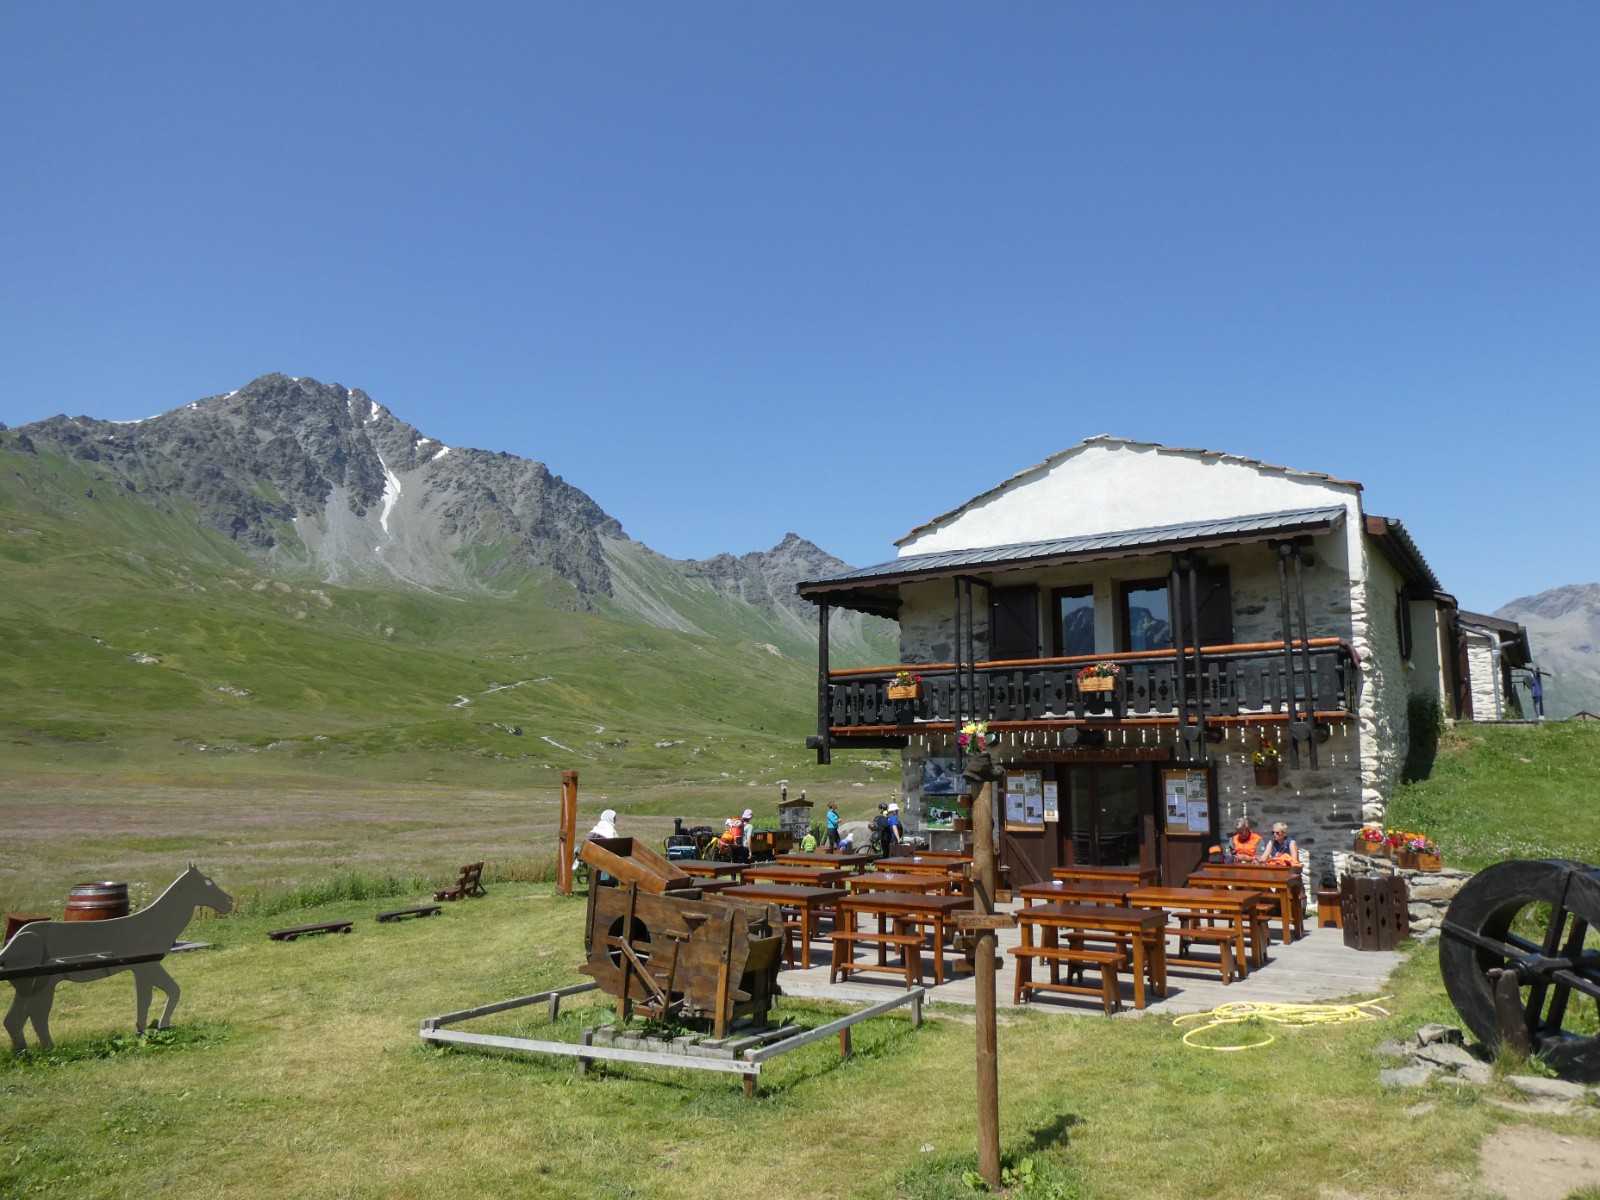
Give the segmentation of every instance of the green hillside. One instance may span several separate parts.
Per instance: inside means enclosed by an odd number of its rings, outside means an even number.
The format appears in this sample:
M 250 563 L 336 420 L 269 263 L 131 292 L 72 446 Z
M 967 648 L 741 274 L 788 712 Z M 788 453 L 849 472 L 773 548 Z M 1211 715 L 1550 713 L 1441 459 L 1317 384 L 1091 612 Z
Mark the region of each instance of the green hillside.
M 1564 721 L 1530 725 L 1459 725 L 1445 735 L 1429 778 L 1397 789 L 1387 817 L 1391 826 L 1423 831 L 1436 838 L 1448 864 L 1474 870 L 1507 858 L 1568 858 L 1600 865 L 1600 722 Z
M 641 781 L 713 777 L 745 760 L 808 761 L 802 740 L 814 724 L 814 652 L 789 630 L 729 601 L 718 614 L 711 593 L 694 597 L 699 635 L 573 609 L 572 589 L 556 578 L 522 577 L 509 595 L 457 598 L 414 590 L 343 588 L 267 574 L 232 543 L 179 506 L 150 504 L 82 463 L 42 454 L 4 453 L 0 485 L 0 761 L 251 774 L 288 772 L 483 783 L 526 781 L 526 771 L 575 766 Z

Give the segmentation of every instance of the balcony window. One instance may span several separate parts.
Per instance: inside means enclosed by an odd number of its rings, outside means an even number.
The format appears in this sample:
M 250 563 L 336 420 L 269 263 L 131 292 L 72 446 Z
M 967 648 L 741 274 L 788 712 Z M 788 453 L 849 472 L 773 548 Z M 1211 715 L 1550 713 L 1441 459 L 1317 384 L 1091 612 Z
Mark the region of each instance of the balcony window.
M 1121 629 L 1123 649 L 1127 651 L 1142 651 L 1171 649 L 1173 644 L 1169 620 L 1168 587 L 1164 580 L 1126 582 L 1121 589 Z
M 1055 629 L 1056 637 L 1055 654 L 1059 656 L 1087 656 L 1095 653 L 1095 617 L 1093 587 L 1069 588 L 1054 591 L 1056 615 Z

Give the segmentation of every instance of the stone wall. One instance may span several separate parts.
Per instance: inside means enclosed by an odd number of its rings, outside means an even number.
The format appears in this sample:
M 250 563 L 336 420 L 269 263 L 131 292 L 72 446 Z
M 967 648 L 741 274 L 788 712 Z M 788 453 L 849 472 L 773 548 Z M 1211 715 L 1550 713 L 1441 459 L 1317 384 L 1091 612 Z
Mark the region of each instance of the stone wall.
M 1312 769 L 1302 745 L 1299 769 L 1291 768 L 1286 756 L 1280 765 L 1278 787 L 1257 785 L 1249 755 L 1258 740 L 1254 730 L 1241 737 L 1239 730 L 1229 730 L 1228 740 L 1211 749 L 1217 768 L 1220 835 L 1228 836 L 1241 815 L 1251 817 L 1258 832 L 1267 835 L 1275 821 L 1285 823 L 1301 849 L 1309 887 L 1314 887 L 1324 872 L 1334 869 L 1334 855 L 1350 846 L 1354 832 L 1362 825 L 1362 791 L 1357 734 L 1349 724 L 1336 725 L 1328 742 L 1318 744 L 1318 768 Z
M 1350 589 L 1354 635 L 1351 642 L 1360 659 L 1357 707 L 1360 722 L 1363 820 L 1381 822 L 1409 748 L 1408 701 L 1410 690 L 1407 668 L 1401 658 L 1395 607 L 1403 582 L 1390 564 L 1367 539 L 1362 539 L 1364 564 L 1361 578 Z
M 1499 686 L 1499 674 L 1493 648 L 1494 640 L 1492 636 L 1472 629 L 1465 629 L 1464 634 L 1466 642 L 1474 720 L 1491 721 L 1504 719 Z

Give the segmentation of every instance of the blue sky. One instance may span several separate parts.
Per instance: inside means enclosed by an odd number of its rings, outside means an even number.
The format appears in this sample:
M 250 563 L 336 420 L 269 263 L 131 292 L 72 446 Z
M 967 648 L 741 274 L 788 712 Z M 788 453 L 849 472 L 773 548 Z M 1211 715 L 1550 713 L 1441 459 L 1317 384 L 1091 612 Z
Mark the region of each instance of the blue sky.
M 856 565 L 892 557 L 894 538 L 1007 476 L 1095 433 L 1219 449 L 1363 481 L 1370 511 L 1402 517 L 1448 589 L 1479 611 L 1555 585 L 1600 580 L 1593 461 L 1600 435 L 1600 5 L 1572 3 L 1007 3 L 383 3 L 8 4 L 0 8 L 0 419 L 13 425 L 61 412 L 133 420 L 277 371 L 358 386 L 434 438 L 542 459 L 656 549 L 681 558 L 766 549 L 792 529 Z

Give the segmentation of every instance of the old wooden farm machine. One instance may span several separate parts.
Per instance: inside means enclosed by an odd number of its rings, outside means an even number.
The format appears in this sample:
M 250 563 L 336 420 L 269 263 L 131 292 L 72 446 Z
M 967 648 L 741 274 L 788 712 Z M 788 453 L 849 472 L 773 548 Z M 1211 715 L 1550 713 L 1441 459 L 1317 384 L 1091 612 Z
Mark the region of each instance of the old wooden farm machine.
M 1492 1048 L 1503 1043 L 1524 1055 L 1537 1054 L 1560 1075 L 1577 1082 L 1600 1082 L 1600 1037 L 1581 1032 L 1578 1007 L 1600 1005 L 1600 868 L 1571 861 L 1512 861 L 1494 864 L 1471 878 L 1450 902 L 1442 929 L 1440 968 L 1449 996 L 1467 1026 L 1482 1043 Z
M 701 895 L 693 879 L 631 837 L 586 840 L 578 856 L 590 866 L 591 878 L 613 885 L 590 887 L 585 938 L 586 963 L 581 970 L 618 1001 L 619 1013 L 625 1023 L 635 1010 L 658 1021 L 702 1020 L 710 1023 L 714 1037 L 723 1038 L 734 1020 L 748 1016 L 763 1025 L 780 992 L 777 979 L 785 933 L 781 911 L 773 905 Z

